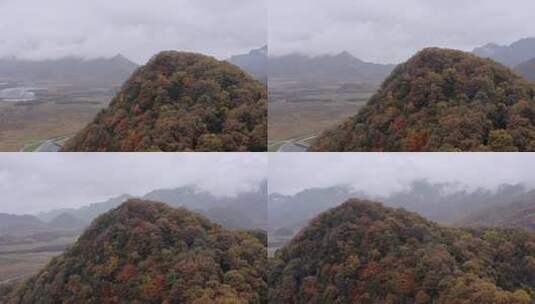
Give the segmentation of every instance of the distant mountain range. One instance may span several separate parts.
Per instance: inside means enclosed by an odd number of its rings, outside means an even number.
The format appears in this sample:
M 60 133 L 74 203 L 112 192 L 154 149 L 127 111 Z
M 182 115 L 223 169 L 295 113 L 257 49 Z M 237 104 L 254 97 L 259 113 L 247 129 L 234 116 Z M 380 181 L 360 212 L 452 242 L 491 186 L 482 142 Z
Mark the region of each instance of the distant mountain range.
M 66 236 L 74 236 L 80 233 L 88 224 L 87 222 L 68 214 L 61 214 L 55 217 L 49 222 L 45 222 L 41 220 L 36 216 L 28 215 L 22 215 L 0 214 L 0 245 L 26 244 L 34 242 L 54 240 Z
M 29 232 L 42 229 L 45 227 L 45 224 L 41 221 L 37 217 L 29 215 L 20 215 L 4 214 L 0 214 L 0 234 L 6 234 L 11 233 L 14 231 Z
M 497 204 L 495 203 L 488 207 L 474 212 L 457 223 L 460 225 L 475 227 L 490 227 L 488 226 L 507 228 L 515 227 L 516 228 L 523 228 L 535 231 L 535 191 L 532 191 L 519 196 L 511 202 L 506 204 Z
M 268 75 L 267 77 L 268 63 L 268 47 L 267 45 L 257 49 L 252 50 L 247 54 L 233 55 L 229 60 L 232 63 L 236 65 L 250 74 L 258 80 L 264 83 L 267 83 Z
M 338 186 L 323 188 L 313 188 L 304 190 L 294 195 L 284 195 L 272 192 L 269 196 L 268 208 L 269 212 L 269 223 L 272 230 L 283 229 L 294 233 L 305 225 L 311 218 L 328 209 L 336 207 L 348 199 L 352 198 L 367 199 L 371 198 L 381 200 L 388 206 L 404 208 L 411 211 L 417 212 L 431 219 L 442 223 L 451 224 L 462 222 L 470 213 L 479 218 L 481 214 L 487 215 L 491 213 L 501 217 L 504 213 L 499 208 L 507 208 L 511 203 L 527 197 L 528 191 L 524 186 L 519 184 L 515 185 L 504 184 L 492 190 L 482 188 L 469 190 L 462 185 L 446 183 L 434 183 L 424 180 L 414 180 L 408 188 L 382 197 L 375 197 L 371 194 L 353 190 L 345 186 Z M 529 214 L 522 218 L 531 218 Z M 491 218 L 485 215 L 480 218 Z M 494 223 L 489 220 L 488 225 Z M 532 222 L 535 218 L 531 217 Z
M 300 54 L 292 54 L 281 56 L 269 57 L 269 77 L 276 77 L 292 78 L 300 80 L 318 80 L 351 82 L 376 83 L 383 81 L 390 72 L 394 69 L 395 65 L 389 64 L 380 64 L 365 62 L 355 57 L 348 52 L 345 51 L 336 55 L 323 55 L 314 57 Z
M 473 49 L 473 53 L 484 58 L 490 58 L 496 61 L 512 68 L 521 75 L 530 80 L 535 80 L 535 37 L 531 37 L 516 41 L 510 45 L 499 45 L 494 43 L 490 43 L 484 46 Z
M 170 189 L 162 189 L 153 191 L 143 196 L 142 199 L 164 202 L 175 208 L 183 207 L 202 214 L 217 223 L 229 229 L 253 229 L 267 230 L 267 181 L 260 183 L 258 190 L 243 192 L 233 197 L 220 197 L 192 186 L 187 186 Z M 53 210 L 35 215 L 24 215 L 0 214 L 0 244 L 26 243 L 32 240 L 39 240 L 52 239 L 63 236 L 77 235 L 99 216 L 119 206 L 133 196 L 125 194 L 105 201 L 92 204 L 78 208 L 67 208 Z
M 527 79 L 531 80 L 535 80 L 535 58 L 532 59 L 522 63 L 515 67 L 515 71 Z
M 509 67 L 514 67 L 522 63 L 535 58 L 535 37 L 533 38 L 527 38 L 519 40 L 509 45 L 499 45 L 495 43 L 490 43 L 474 49 L 473 53 L 481 57 L 490 58 Z
M 18 59 L 15 57 L 0 59 L 0 77 L 26 82 L 55 81 L 72 83 L 77 82 L 112 85 L 121 85 L 132 73 L 139 66 L 120 54 L 110 58 L 85 59 L 77 57 L 67 57 L 58 59 L 40 60 L 32 60 Z
M 349 188 L 344 186 L 335 186 L 326 188 L 314 188 L 306 189 L 294 195 L 285 195 L 277 193 L 273 193 L 269 195 L 268 207 L 270 228 L 277 228 L 287 226 L 291 227 L 300 226 L 307 220 L 328 209 L 333 208 L 350 198 L 364 198 L 369 196 L 361 192 L 356 192 Z
M 266 208 L 267 204 L 267 181 L 263 181 L 260 185 L 258 190 L 245 192 L 241 193 L 234 197 L 223 197 L 215 196 L 209 192 L 200 190 L 193 186 L 187 186 L 170 189 L 161 189 L 152 191 L 141 198 L 154 201 L 160 201 L 168 204 L 173 207 L 184 207 L 204 214 L 213 220 L 228 228 L 245 228 L 249 229 L 260 228 L 265 228 L 267 224 Z M 44 222 L 50 222 L 62 215 L 70 215 L 86 223 L 90 223 L 96 217 L 110 210 L 119 206 L 125 201 L 134 197 L 126 194 L 108 200 L 103 202 L 94 203 L 80 208 L 64 209 L 60 209 L 38 214 L 37 217 Z
M 335 55 L 328 55 L 312 56 L 296 53 L 279 56 L 268 56 L 268 45 L 258 49 L 251 50 L 248 54 L 244 54 L 232 56 L 229 61 L 246 71 L 262 82 L 266 82 L 268 77 L 281 77 L 309 81 L 317 80 L 345 82 L 353 82 L 377 84 L 383 81 L 393 70 L 397 66 L 393 64 L 381 64 L 366 62 L 345 51 Z M 472 52 L 480 57 L 489 58 L 515 69 L 529 79 L 535 79 L 535 64 L 529 61 L 535 60 L 535 38 L 525 38 L 507 46 L 490 43 L 484 46 L 475 48 Z

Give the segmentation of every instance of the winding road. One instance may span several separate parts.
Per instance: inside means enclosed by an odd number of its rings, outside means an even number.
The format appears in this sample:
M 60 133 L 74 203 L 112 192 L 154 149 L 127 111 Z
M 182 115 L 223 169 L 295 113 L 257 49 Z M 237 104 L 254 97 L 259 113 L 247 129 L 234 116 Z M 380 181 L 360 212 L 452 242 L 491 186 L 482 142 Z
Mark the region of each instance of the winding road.
M 281 146 L 280 147 L 277 151 L 278 152 L 307 152 L 307 151 L 309 147 L 309 143 L 307 143 L 307 141 L 316 137 L 318 136 L 316 135 L 304 138 L 296 138 L 288 140 L 288 141 Z
M 17 275 L 19 276 L 16 276 L 12 278 L 2 281 L 0 281 L 0 285 L 3 285 L 10 284 L 10 283 L 15 281 L 23 277 L 22 275 Z
M 35 151 L 36 152 L 59 152 L 59 151 L 61 148 L 55 141 L 54 139 L 51 139 L 46 141 L 38 147 Z
M 306 152 L 307 148 L 306 146 L 301 145 L 296 142 L 287 142 L 281 146 L 277 152 Z

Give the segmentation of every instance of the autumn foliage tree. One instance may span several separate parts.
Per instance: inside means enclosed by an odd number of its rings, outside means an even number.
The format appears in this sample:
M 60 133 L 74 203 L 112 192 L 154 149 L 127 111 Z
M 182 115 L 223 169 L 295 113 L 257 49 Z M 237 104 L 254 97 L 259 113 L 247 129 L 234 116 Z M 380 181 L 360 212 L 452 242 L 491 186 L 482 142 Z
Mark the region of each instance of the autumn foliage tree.
M 421 51 L 405 63 L 398 66 L 384 82 L 379 90 L 359 113 L 336 128 L 321 135 L 311 147 L 311 151 L 535 151 L 535 88 L 533 84 L 523 79 L 508 68 L 488 59 L 483 59 L 471 54 L 455 50 L 429 48 Z
M 99 113 L 92 122 L 65 145 L 63 151 L 267 151 L 267 92 L 266 87 L 232 64 L 199 54 L 166 51 L 155 56 L 144 66 L 138 69 L 123 86 L 108 108 Z
M 449 304 L 493 303 L 514 304 L 531 304 L 535 299 L 535 234 L 522 230 L 445 228 L 408 211 L 383 207 L 381 204 L 368 201 L 351 200 L 340 206 L 328 211 L 317 217 L 286 246 L 275 253 L 275 257 L 270 260 L 269 283 L 269 302 L 274 304 L 321 303 L 353 303 L 370 304 L 381 303 L 404 304 L 426 304 L 430 303 Z
M 62 255 L 56 258 L 38 274 L 24 283 L 9 295 L 5 303 L 179 303 L 259 304 L 267 303 L 266 263 L 266 246 L 252 233 L 226 230 L 203 217 L 184 209 L 174 209 L 163 204 L 137 200 L 130 200 L 119 207 L 99 217 L 79 239 L 76 244 Z

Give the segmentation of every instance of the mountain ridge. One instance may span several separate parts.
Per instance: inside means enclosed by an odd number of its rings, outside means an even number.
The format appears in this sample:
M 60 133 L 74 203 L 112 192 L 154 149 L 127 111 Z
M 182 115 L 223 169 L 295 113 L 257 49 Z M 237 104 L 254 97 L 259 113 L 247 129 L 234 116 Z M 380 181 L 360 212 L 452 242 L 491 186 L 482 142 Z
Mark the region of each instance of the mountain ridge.
M 333 55 L 328 54 L 316 56 L 311 56 L 295 53 L 279 56 L 273 56 L 269 57 L 269 73 L 270 77 L 287 77 L 301 80 L 305 80 L 309 78 L 343 81 L 356 81 L 376 83 L 382 81 L 393 69 L 396 66 L 392 64 L 379 64 L 366 62 L 355 57 L 347 51 Z
M 107 108 L 100 112 L 90 124 L 67 142 L 62 151 L 108 152 L 113 151 L 145 152 L 164 151 L 170 152 L 185 151 L 265 151 L 267 144 L 267 91 L 266 87 L 233 64 L 200 54 L 174 51 L 163 51 L 156 55 L 145 65 L 137 69 L 126 82 Z
M 457 50 L 434 48 L 426 48 L 415 55 L 405 63 L 398 66 L 384 82 L 379 90 L 358 113 L 337 127 L 321 135 L 311 147 L 310 151 L 398 151 L 424 152 L 429 151 L 527 151 L 535 150 L 535 120 L 530 113 L 535 110 L 534 100 L 535 88 L 532 83 L 522 78 L 508 68 L 489 59 L 484 59 L 472 54 Z
M 73 246 L 61 256 L 56 258 L 38 274 L 24 283 L 7 297 L 7 303 L 34 303 L 38 301 L 48 303 L 74 302 L 81 303 L 196 303 L 200 301 L 216 303 L 265 303 L 267 288 L 264 278 L 265 270 L 265 248 L 258 239 L 245 232 L 230 232 L 202 216 L 183 208 L 172 208 L 162 203 L 133 199 L 98 217 Z
M 268 79 L 268 45 L 263 46 L 263 47 L 249 51 L 250 52 L 246 54 L 234 55 L 228 60 L 232 63 L 236 65 L 249 73 L 258 80 L 267 85 Z
M 120 86 L 139 65 L 119 54 L 111 57 L 101 57 L 88 59 L 81 57 L 71 56 L 55 59 L 34 60 L 20 59 L 16 57 L 5 58 L 0 58 L 0 76 L 12 78 L 27 81 L 37 82 L 42 81 L 65 81 L 69 82 L 76 81 L 91 82 L 109 85 Z
M 435 303 L 439 304 L 454 303 L 493 303 L 530 304 L 535 298 L 535 264 L 530 262 L 535 258 L 535 235 L 524 231 L 491 229 L 485 230 L 472 230 L 442 227 L 414 213 L 401 209 L 388 208 L 377 202 L 354 199 L 319 215 L 287 245 L 275 253 L 275 257 L 270 260 L 270 303 Z
M 481 47 L 474 48 L 473 53 L 484 58 L 490 58 L 512 68 L 522 63 L 535 57 L 535 37 L 528 37 L 516 41 L 508 45 L 501 45 L 494 43 L 489 43 Z
M 259 184 L 259 189 L 242 192 L 233 197 L 219 197 L 193 186 L 185 186 L 167 189 L 159 189 L 153 190 L 141 196 L 141 199 L 163 202 L 173 207 L 185 207 L 203 213 L 216 222 L 223 221 L 227 222 L 226 228 L 245 228 L 249 229 L 258 228 L 265 228 L 267 224 L 266 211 L 266 195 L 267 181 L 264 181 Z M 109 199 L 105 201 L 86 205 L 79 208 L 69 209 L 58 209 L 38 214 L 37 217 L 46 222 L 50 221 L 54 218 L 64 213 L 70 214 L 86 222 L 90 222 L 99 215 L 119 206 L 125 201 L 135 197 L 124 193 L 123 195 Z M 241 216 L 228 217 L 218 212 L 222 208 L 226 209 L 225 214 L 236 212 Z M 239 224 L 240 220 L 249 223 L 245 225 Z

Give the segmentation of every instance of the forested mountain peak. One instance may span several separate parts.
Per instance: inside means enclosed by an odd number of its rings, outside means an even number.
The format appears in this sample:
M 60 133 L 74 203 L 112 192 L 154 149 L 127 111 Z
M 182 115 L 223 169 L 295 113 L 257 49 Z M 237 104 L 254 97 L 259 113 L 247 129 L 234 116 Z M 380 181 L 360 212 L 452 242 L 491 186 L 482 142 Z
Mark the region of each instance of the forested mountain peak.
M 161 203 L 132 199 L 115 209 L 98 217 L 79 239 L 76 244 L 61 256 L 56 258 L 42 271 L 19 287 L 8 298 L 8 303 L 214 303 L 265 303 L 267 288 L 265 280 L 266 247 L 250 233 L 229 231 L 201 216 L 182 208 L 175 209 Z
M 419 52 L 405 63 L 398 66 L 383 83 L 380 89 L 360 112 L 335 129 L 325 132 L 312 146 L 312 151 L 530 151 L 535 150 L 535 91 L 533 85 L 516 74 L 508 68 L 489 59 L 484 59 L 472 54 L 456 50 L 433 48 L 428 48 Z
M 318 216 L 287 245 L 275 253 L 275 257 L 270 262 L 270 303 L 439 303 L 487 303 L 530 304 L 535 298 L 535 235 L 526 231 L 492 229 L 476 230 L 442 227 L 415 214 L 401 209 L 387 208 L 376 202 L 357 200 L 350 200 L 345 203 Z
M 121 90 L 112 101 L 109 107 L 98 114 L 94 121 L 67 143 L 64 150 L 69 151 L 265 151 L 267 143 L 267 90 L 263 85 L 232 64 L 199 54 L 173 51 L 164 51 L 155 56 L 144 66 L 139 68 L 124 85 Z

